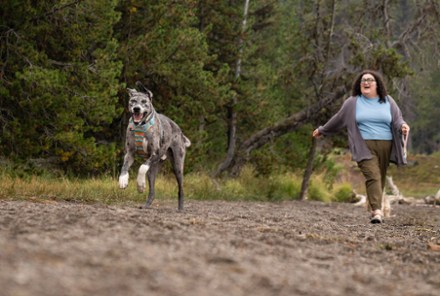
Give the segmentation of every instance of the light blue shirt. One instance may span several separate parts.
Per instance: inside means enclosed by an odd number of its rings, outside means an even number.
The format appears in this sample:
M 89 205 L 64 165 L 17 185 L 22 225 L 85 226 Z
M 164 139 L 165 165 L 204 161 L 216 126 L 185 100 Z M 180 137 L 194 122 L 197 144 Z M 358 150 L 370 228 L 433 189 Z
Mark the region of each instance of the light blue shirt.
M 356 122 L 362 137 L 365 140 L 392 140 L 393 138 L 391 128 L 392 117 L 390 104 L 388 100 L 384 103 L 379 103 L 379 98 L 367 98 L 363 96 L 358 96 L 356 103 Z

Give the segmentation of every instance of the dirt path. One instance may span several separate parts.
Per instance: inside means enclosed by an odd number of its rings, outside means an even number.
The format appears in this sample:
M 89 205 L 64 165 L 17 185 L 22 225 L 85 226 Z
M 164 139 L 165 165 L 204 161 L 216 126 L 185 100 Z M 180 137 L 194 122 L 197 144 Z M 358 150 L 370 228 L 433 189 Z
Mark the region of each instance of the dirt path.
M 152 210 L 140 210 L 132 206 L 113 206 L 66 203 L 48 203 L 0 201 L 0 295 L 258 295 L 440 295 L 440 252 L 428 249 L 428 243 L 440 243 L 440 209 L 431 207 L 394 206 L 396 217 L 388 219 L 383 225 L 369 225 L 365 209 L 348 204 L 325 204 L 313 202 L 260 203 L 254 202 L 187 202 L 184 213 L 176 213 L 177 202 L 156 201 Z

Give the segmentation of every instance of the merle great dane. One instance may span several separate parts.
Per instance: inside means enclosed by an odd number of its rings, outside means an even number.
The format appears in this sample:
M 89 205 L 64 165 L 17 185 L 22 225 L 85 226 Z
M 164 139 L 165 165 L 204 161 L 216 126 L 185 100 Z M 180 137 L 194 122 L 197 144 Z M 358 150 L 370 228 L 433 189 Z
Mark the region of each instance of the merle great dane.
M 183 190 L 183 179 L 184 161 L 187 147 L 191 145 L 190 141 L 183 133 L 178 125 L 169 118 L 162 114 L 157 113 L 152 104 L 153 94 L 141 84 L 137 83 L 138 88 L 142 90 L 128 89 L 129 97 L 129 110 L 132 115 L 130 119 L 126 134 L 125 153 L 124 160 L 119 179 L 119 187 L 124 189 L 128 186 L 129 176 L 129 170 L 134 161 L 135 155 L 142 156 L 145 160 L 139 169 L 137 179 L 137 188 L 140 193 L 144 192 L 146 187 L 146 174 L 148 178 L 149 188 L 148 198 L 143 208 L 149 208 L 153 201 L 155 196 L 155 180 L 163 163 L 166 159 L 170 159 L 172 166 L 178 185 L 178 211 L 183 210 L 184 195 Z

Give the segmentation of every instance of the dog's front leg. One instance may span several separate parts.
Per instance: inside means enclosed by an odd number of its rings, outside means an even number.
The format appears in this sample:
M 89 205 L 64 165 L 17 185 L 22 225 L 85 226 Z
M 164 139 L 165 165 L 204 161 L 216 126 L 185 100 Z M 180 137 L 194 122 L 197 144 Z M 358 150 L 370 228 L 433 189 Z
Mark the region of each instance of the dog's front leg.
M 124 162 L 123 166 L 121 170 L 121 173 L 119 177 L 119 187 L 122 189 L 124 189 L 128 187 L 129 175 L 128 171 L 134 161 L 134 157 L 132 153 L 131 152 L 127 152 L 124 157 Z
M 156 155 L 158 154 L 154 154 L 144 162 L 140 167 L 138 172 L 137 181 L 137 188 L 139 193 L 143 193 L 145 191 L 146 187 L 146 175 L 152 165 L 158 162 L 161 159 Z
M 143 193 L 146 188 L 146 175 L 151 166 L 156 164 L 160 159 L 157 151 L 159 151 L 160 144 L 159 140 L 161 139 L 158 137 L 153 138 L 152 134 L 147 134 L 143 141 L 143 148 L 145 152 L 149 156 L 145 162 L 141 165 L 138 172 L 137 181 L 137 186 L 138 192 Z
M 160 161 L 160 157 L 158 156 L 159 155 L 155 153 L 151 155 L 151 157 L 146 160 L 140 167 L 138 173 L 137 180 L 137 184 L 138 192 L 142 193 L 145 191 L 146 185 L 146 175 L 149 170 L 151 166 L 155 165 Z
M 147 200 L 143 208 L 148 209 L 151 205 L 154 199 L 155 195 L 155 183 L 157 175 L 158 174 L 163 163 L 163 160 L 160 161 L 156 163 L 152 163 L 150 168 L 148 171 L 147 175 L 149 186 L 149 191 L 148 195 Z
M 150 159 L 148 159 L 145 163 L 141 165 L 138 172 L 137 181 L 137 186 L 138 192 L 142 193 L 145 191 L 146 185 L 146 174 L 148 171 L 151 165 Z

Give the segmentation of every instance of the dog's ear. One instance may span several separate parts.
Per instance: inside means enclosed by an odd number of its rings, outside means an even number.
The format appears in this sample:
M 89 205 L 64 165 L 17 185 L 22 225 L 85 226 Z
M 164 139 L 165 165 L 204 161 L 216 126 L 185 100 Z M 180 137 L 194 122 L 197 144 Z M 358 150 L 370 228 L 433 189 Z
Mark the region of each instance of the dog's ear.
M 134 89 L 127 88 L 127 90 L 129 94 L 129 96 L 133 96 L 138 92 Z
M 146 93 L 149 97 L 149 98 L 151 102 L 153 98 L 153 94 L 150 90 L 146 89 Z
M 136 85 L 139 90 L 147 95 L 150 99 L 152 102 L 153 96 L 152 92 L 145 87 L 140 81 L 136 81 Z

